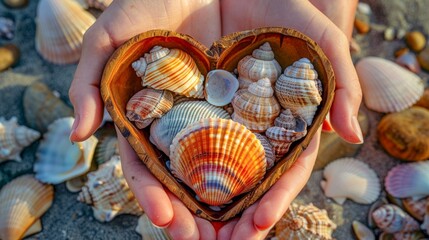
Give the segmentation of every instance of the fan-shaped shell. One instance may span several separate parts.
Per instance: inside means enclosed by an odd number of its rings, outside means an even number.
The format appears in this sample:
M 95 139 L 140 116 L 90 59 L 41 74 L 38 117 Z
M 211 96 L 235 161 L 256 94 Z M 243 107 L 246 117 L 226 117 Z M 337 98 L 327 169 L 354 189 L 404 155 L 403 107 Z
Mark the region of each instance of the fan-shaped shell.
M 369 204 L 375 201 L 379 196 L 381 188 L 378 177 L 374 170 L 369 167 L 368 165 L 363 162 L 353 158 L 341 158 L 327 165 L 324 170 L 323 173 L 325 180 L 321 180 L 321 186 L 326 196 L 334 199 L 338 204 L 343 204 L 347 197 L 348 198 L 358 203 Z
M 8 120 L 0 116 L 0 163 L 7 160 L 12 160 L 21 161 L 20 153 L 24 148 L 28 146 L 40 137 L 40 133 L 27 127 L 18 125 L 16 116 Z
M 140 234 L 142 236 L 142 240 L 148 240 L 146 239 L 157 240 L 170 240 L 172 239 L 168 232 L 165 229 L 154 226 L 146 214 L 144 214 L 140 216 L 138 220 L 138 224 L 136 228 L 136 232 Z
M 48 131 L 45 135 L 38 148 L 36 154 L 36 161 L 34 165 L 34 170 L 36 174 L 36 178 L 43 182 L 57 184 L 81 175 L 87 172 L 90 168 L 96 145 L 98 141 L 96 137 L 92 136 L 83 142 L 78 142 L 74 144 L 70 142 L 69 137 L 74 119 L 70 117 L 55 120 L 48 128 Z
M 405 209 L 411 216 L 420 221 L 423 221 L 426 211 L 426 206 L 429 206 L 429 197 L 418 199 L 417 199 L 413 197 L 409 197 L 402 200 L 403 209 Z
M 92 206 L 94 217 L 101 222 L 109 222 L 116 216 L 122 214 L 126 214 L 141 215 L 143 211 L 140 207 L 135 197 L 131 191 L 123 175 L 119 156 L 114 156 L 111 160 L 101 165 L 97 171 L 88 174 L 88 180 L 82 190 L 78 197 L 78 201 L 85 203 Z
M 137 76 L 141 77 L 143 87 L 147 86 L 161 90 L 168 90 L 188 97 L 203 98 L 203 88 L 204 76 L 202 75 L 195 62 L 189 54 L 179 49 L 170 49 L 159 46 L 156 46 L 147 53 L 141 58 L 132 64 L 132 66 L 136 72 Z
M 271 169 L 274 165 L 276 159 L 274 151 L 272 146 L 267 138 L 263 135 L 258 133 L 254 133 L 257 138 L 261 143 L 264 148 L 265 152 L 265 156 L 267 164 L 267 170 Z
M 23 175 L 11 181 L 2 188 L 0 192 L 0 238 L 4 240 L 15 239 L 19 239 L 23 238 L 32 226 L 36 223 L 40 224 L 39 218 L 47 211 L 52 204 L 54 192 L 52 186 L 50 185 L 40 183 L 33 175 Z M 33 230 L 32 233 L 36 233 Z
M 419 223 L 406 213 L 400 208 L 395 205 L 391 204 L 385 204 L 378 208 L 372 213 L 372 217 L 379 228 L 385 232 L 389 233 L 404 232 L 411 232 L 419 229 Z
M 206 78 L 205 89 L 205 99 L 210 103 L 216 106 L 223 106 L 229 104 L 234 96 L 235 92 L 238 90 L 239 84 L 237 79 L 234 75 L 227 71 L 220 69 L 209 71 Z
M 271 84 L 268 78 L 259 79 L 256 83 L 251 83 L 247 89 L 242 89 L 237 92 L 231 102 L 234 109 L 232 117 L 233 120 L 246 126 L 250 130 L 256 132 L 263 132 L 274 124 L 274 120 L 280 113 L 281 107 L 274 96 L 274 92 L 271 86 Z
M 4 16 L 0 16 L 0 38 L 12 39 L 14 37 L 15 25 L 14 21 L 10 18 Z
M 429 195 L 429 160 L 426 161 L 413 163 L 401 164 L 396 166 L 389 171 L 385 179 L 385 187 L 388 193 L 395 197 L 403 198 L 410 197 L 423 197 Z
M 367 57 L 360 60 L 356 65 L 356 70 L 359 77 L 365 104 L 369 109 L 384 113 L 391 112 L 397 112 L 406 109 L 415 103 L 423 94 L 424 86 L 422 79 L 418 76 L 395 63 L 385 59 L 376 57 Z
M 330 220 L 326 210 L 321 210 L 316 207 L 312 204 L 306 205 L 299 205 L 295 203 L 292 203 L 288 210 L 275 226 L 276 233 L 276 237 L 280 240 L 286 240 L 293 239 L 297 240 L 318 239 L 324 240 L 333 239 L 332 234 L 333 230 L 337 227 L 335 223 Z
M 231 120 L 215 118 L 208 118 L 192 124 L 185 128 L 176 135 L 170 148 L 171 170 L 174 175 L 195 191 L 200 200 L 210 205 L 218 206 L 228 202 L 234 197 L 250 190 L 263 178 L 266 170 L 266 163 L 264 149 L 260 142 L 253 133 L 247 130 L 245 126 Z
M 100 165 L 106 162 L 111 159 L 111 157 L 115 155 L 119 155 L 118 140 L 116 136 L 106 136 L 102 138 L 101 138 L 95 149 L 95 154 L 94 159 L 98 165 Z
M 290 109 L 293 113 L 302 116 L 306 121 L 309 127 L 312 123 L 313 119 L 318 106 L 322 100 L 321 93 L 322 95 L 322 86 L 321 82 L 318 78 L 318 73 L 308 58 L 302 58 L 295 62 L 290 66 L 285 69 L 283 74 L 277 79 L 275 86 L 275 93 L 282 107 L 286 109 Z
M 65 0 L 61 1 L 53 0 L 41 0 L 38 5 L 36 23 L 36 36 L 35 41 L 37 50 L 42 56 L 45 59 L 56 64 L 65 64 L 77 62 L 79 60 L 82 46 L 83 35 L 86 31 L 95 21 L 95 17 L 81 7 L 77 1 L 73 0 Z
M 170 144 L 178 132 L 190 124 L 205 118 L 219 118 L 230 119 L 230 115 L 224 110 L 222 108 L 216 107 L 204 101 L 186 101 L 173 106 L 171 110 L 160 119 L 156 119 L 152 124 L 150 128 L 150 141 L 168 156 L 170 153 Z
M 126 115 L 129 120 L 134 122 L 137 127 L 141 129 L 147 127 L 156 118 L 160 118 L 173 107 L 173 95 L 170 91 L 151 89 L 145 88 L 134 95 L 128 102 L 126 108 L 127 112 Z
M 252 54 L 245 57 L 238 62 L 237 70 L 238 72 L 238 77 L 240 88 L 247 88 L 250 84 L 259 80 L 263 78 L 268 78 L 273 85 L 281 73 L 281 68 L 280 64 L 276 61 L 274 53 L 271 48 L 270 43 L 266 42 L 252 52 Z
M 378 139 L 385 150 L 391 155 L 397 158 L 410 161 L 415 161 L 424 160 L 429 158 L 429 110 L 419 107 L 412 107 L 397 113 L 392 113 L 384 116 L 379 123 L 377 127 L 377 133 Z

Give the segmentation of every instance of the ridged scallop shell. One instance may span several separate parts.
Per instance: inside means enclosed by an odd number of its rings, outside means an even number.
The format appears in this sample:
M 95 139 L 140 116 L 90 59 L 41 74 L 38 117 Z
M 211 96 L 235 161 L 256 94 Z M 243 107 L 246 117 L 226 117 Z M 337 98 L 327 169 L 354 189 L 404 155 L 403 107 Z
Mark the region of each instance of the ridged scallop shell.
M 322 95 L 322 86 L 321 82 L 318 78 L 318 73 L 308 58 L 302 58 L 295 62 L 290 66 L 285 69 L 283 74 L 277 79 L 275 86 L 275 93 L 281 106 L 286 109 L 290 109 L 295 114 L 302 116 L 306 121 L 308 126 L 311 126 L 317 108 L 322 100 L 321 93 Z
M 267 77 L 259 80 L 255 83 L 251 83 L 247 89 L 242 89 L 237 92 L 231 102 L 234 109 L 232 117 L 233 120 L 246 126 L 250 131 L 257 132 L 263 132 L 271 126 L 273 126 L 275 118 L 280 114 L 281 108 L 274 95 L 274 91 L 271 86 L 270 80 Z
M 39 230 L 40 228 L 40 218 L 51 206 L 53 201 L 54 193 L 53 187 L 50 185 L 40 183 L 33 175 L 23 175 L 13 180 L 7 184 L 1 189 L 0 194 L 0 238 L 4 240 L 15 239 L 20 239 L 30 233 L 35 233 L 34 229 L 30 229 L 34 224 L 36 228 L 39 223 Z
M 299 116 L 293 116 L 292 112 L 288 109 L 286 109 L 275 119 L 274 126 L 267 129 L 265 133 L 269 141 L 273 147 L 274 153 L 276 155 L 276 159 L 279 159 L 287 153 L 290 147 L 293 142 L 299 140 L 307 134 L 307 124 L 303 118 Z
M 426 206 L 429 206 L 429 197 L 418 199 L 411 197 L 402 200 L 403 207 L 411 216 L 420 221 L 423 221 L 426 211 Z
M 28 146 L 40 137 L 40 133 L 27 127 L 18 125 L 16 116 L 8 120 L 0 116 L 0 163 L 4 161 L 11 160 L 21 161 L 20 154 L 23 149 Z
M 205 86 L 205 99 L 210 103 L 216 106 L 224 106 L 230 103 L 235 93 L 238 89 L 239 85 L 237 78 L 229 72 L 221 69 L 217 69 L 208 72 L 206 79 Z
M 316 207 L 312 204 L 306 205 L 297 205 L 296 203 L 292 203 L 288 210 L 275 226 L 276 234 L 277 239 L 282 240 L 290 240 L 288 239 L 301 240 L 313 239 L 328 240 L 332 239 L 332 233 L 337 227 L 335 223 L 330 220 L 326 210 L 321 210 Z
M 26 88 L 23 98 L 24 115 L 29 127 L 33 128 L 43 133 L 47 131 L 47 128 L 51 123 L 60 118 L 69 117 L 73 116 L 73 109 L 67 105 L 51 91 L 48 86 L 40 82 L 36 82 Z
M 112 156 L 117 155 L 119 155 L 118 140 L 116 136 L 106 136 L 102 138 L 101 138 L 99 142 L 96 147 L 95 152 L 94 159 L 98 165 L 100 165 L 110 160 Z
M 94 217 L 101 222 L 108 222 L 118 215 L 123 214 L 141 215 L 143 211 L 140 207 L 135 197 L 131 191 L 123 175 L 119 156 L 114 156 L 111 160 L 101 165 L 97 171 L 88 174 L 88 180 L 82 190 L 77 199 L 82 202 L 92 206 Z
M 270 43 L 266 42 L 258 48 L 253 51 L 251 56 L 249 55 L 240 60 L 237 67 L 240 89 L 248 87 L 251 83 L 263 78 L 268 78 L 273 85 L 281 73 L 281 66 L 275 59 L 274 53 L 271 48 Z
M 138 220 L 138 224 L 136 228 L 136 232 L 140 234 L 142 236 L 142 240 L 170 240 L 172 239 L 168 232 L 165 229 L 154 226 L 146 214 L 144 214 L 140 216 Z
M 346 198 L 350 199 L 358 203 L 365 204 L 369 204 L 375 201 L 379 196 L 381 189 L 380 183 L 377 175 L 374 170 L 369 167 L 366 163 L 353 158 L 341 158 L 327 165 L 324 170 L 323 173 L 325 180 L 321 180 L 321 186 L 326 196 L 334 199 L 338 204 L 343 204 Z
M 70 142 L 69 137 L 74 119 L 70 117 L 55 120 L 48 128 L 48 132 L 44 135 L 36 153 L 36 161 L 34 164 L 34 169 L 36 178 L 43 182 L 57 184 L 81 175 L 87 172 L 90 168 L 96 145 L 98 141 L 96 137 L 92 136 L 83 142 L 78 142 L 74 144 Z
M 378 208 L 372 213 L 372 217 L 379 228 L 385 232 L 389 233 L 404 232 L 411 232 L 419 229 L 419 223 L 406 213 L 400 208 L 395 205 L 391 204 L 385 204 Z
M 354 234 L 355 234 L 357 239 L 360 240 L 374 240 L 376 239 L 374 233 L 365 225 L 358 221 L 353 221 L 352 225 Z
M 141 58 L 133 63 L 132 66 L 136 72 L 137 76 L 141 77 L 143 87 L 148 86 L 155 89 L 163 90 L 167 90 L 189 97 L 200 98 L 204 98 L 203 91 L 203 87 L 204 77 L 199 70 L 195 62 L 189 54 L 179 49 L 170 49 L 159 46 L 155 46 L 147 53 Z
M 126 108 L 127 112 L 126 115 L 129 120 L 134 122 L 135 125 L 140 129 L 144 128 L 150 125 L 155 118 L 160 118 L 173 107 L 173 94 L 169 91 L 146 88 L 134 94 L 128 102 Z
M 14 37 L 15 25 L 13 20 L 4 16 L 0 16 L 0 38 L 5 38 L 9 40 L 13 38 Z
M 390 112 L 397 112 L 406 109 L 415 103 L 423 94 L 424 86 L 422 79 L 417 75 L 407 70 L 395 63 L 385 59 L 376 57 L 367 57 L 360 60 L 356 65 L 356 70 L 359 77 L 363 95 L 363 99 L 367 107 L 372 110 L 385 113 Z
M 36 46 L 36 50 L 41 54 L 44 59 L 56 64 L 65 64 L 77 62 L 80 57 L 83 38 L 83 35 L 90 26 L 95 22 L 95 18 L 90 13 L 86 11 L 74 0 L 65 0 L 61 1 L 53 0 L 42 0 L 38 3 L 36 23 L 36 36 L 35 40 Z
M 429 159 L 427 161 L 412 163 L 401 164 L 396 166 L 389 171 L 385 179 L 385 187 L 388 193 L 395 197 L 403 198 L 410 197 L 416 197 L 414 198 L 424 197 L 429 195 Z
M 274 165 L 276 159 L 274 151 L 272 146 L 268 139 L 263 135 L 258 133 L 254 133 L 257 138 L 261 143 L 264 148 L 265 152 L 265 156 L 267 165 L 267 170 L 271 169 Z
M 160 119 L 156 119 L 152 124 L 150 128 L 150 140 L 156 147 L 164 152 L 168 157 L 170 153 L 170 144 L 178 132 L 190 124 L 205 118 L 219 118 L 230 119 L 230 115 L 223 109 L 212 105 L 205 101 L 186 101 L 173 106 L 171 110 Z
M 171 145 L 170 150 L 171 170 L 174 175 L 188 185 L 197 195 L 201 201 L 214 206 L 222 205 L 230 201 L 234 197 L 250 190 L 263 178 L 266 171 L 266 163 L 264 149 L 260 142 L 253 133 L 248 130 L 245 126 L 231 120 L 215 118 L 208 118 L 192 124 L 185 128 L 176 135 Z

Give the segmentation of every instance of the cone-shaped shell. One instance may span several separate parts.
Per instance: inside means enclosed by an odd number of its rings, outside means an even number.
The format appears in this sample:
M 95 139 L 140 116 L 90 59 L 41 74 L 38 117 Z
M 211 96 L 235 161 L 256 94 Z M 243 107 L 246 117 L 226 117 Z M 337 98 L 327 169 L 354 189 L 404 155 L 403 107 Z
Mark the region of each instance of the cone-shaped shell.
M 385 232 L 389 233 L 404 232 L 411 232 L 419 229 L 419 223 L 406 213 L 400 208 L 395 205 L 391 204 L 385 204 L 378 208 L 372 213 L 372 217 L 379 228 Z
M 363 99 L 367 107 L 372 110 L 385 113 L 390 112 L 397 112 L 406 109 L 415 103 L 422 96 L 424 89 L 424 85 L 422 79 L 418 76 L 395 63 L 385 59 L 376 57 L 367 57 L 360 60 L 356 65 L 356 70 L 359 77 L 363 95 Z
M 146 214 L 144 214 L 140 216 L 138 220 L 138 224 L 136 228 L 136 232 L 140 234 L 142 236 L 142 240 L 149 240 L 147 239 L 154 240 L 170 240 L 172 239 L 166 229 L 157 227 L 153 225 Z
M 287 240 L 291 239 L 298 240 L 317 239 L 326 240 L 333 239 L 332 234 L 333 230 L 337 227 L 335 223 L 330 220 L 326 211 L 327 210 L 321 210 L 316 207 L 312 204 L 306 205 L 297 205 L 296 203 L 292 203 L 292 204 L 289 208 L 285 214 L 275 226 L 276 233 L 276 237 L 280 240 Z
M 150 141 L 168 156 L 170 153 L 170 144 L 178 132 L 190 124 L 205 118 L 219 118 L 230 119 L 229 114 L 224 110 L 222 108 L 216 107 L 204 101 L 187 101 L 176 105 L 174 105 L 172 109 L 160 119 L 156 119 L 152 124 L 150 128 Z
M 210 118 L 191 124 L 176 135 L 170 148 L 171 170 L 174 175 L 195 191 L 201 201 L 215 206 L 224 204 L 228 202 L 234 197 L 250 190 L 263 178 L 266 170 L 266 163 L 264 149 L 260 142 L 253 133 L 246 129 L 246 127 L 231 120 Z
M 210 103 L 216 106 L 223 106 L 229 104 L 234 96 L 235 92 L 238 90 L 239 84 L 237 79 L 234 75 L 227 71 L 221 69 L 217 69 L 211 71 L 207 74 L 204 93 L 205 93 L 205 99 Z
M 275 93 L 281 106 L 286 109 L 291 109 L 293 113 L 302 116 L 306 121 L 309 127 L 312 123 L 313 119 L 318 106 L 321 102 L 322 86 L 317 73 L 312 64 L 307 58 L 302 58 L 285 69 L 283 74 L 277 79 L 275 86 Z
M 132 66 L 135 70 L 137 75 L 141 77 L 143 87 L 147 86 L 161 90 L 168 90 L 188 97 L 203 98 L 203 88 L 204 76 L 202 75 L 195 62 L 189 54 L 179 49 L 170 49 L 158 46 L 155 46 L 150 52 L 145 54 L 144 61 L 142 58 L 133 63 Z
M 321 180 L 321 186 L 326 196 L 334 199 L 338 204 L 343 204 L 347 197 L 348 198 L 358 203 L 365 204 L 369 204 L 375 201 L 379 196 L 381 189 L 378 177 L 374 170 L 369 167 L 368 165 L 363 162 L 353 158 L 342 158 L 328 164 L 323 171 L 324 178 L 327 180 Z
M 389 171 L 385 179 L 385 187 L 388 193 L 395 197 L 403 198 L 410 197 L 423 197 L 429 195 L 429 160 L 421 162 L 403 164 L 396 166 Z
M 41 132 L 46 133 L 48 125 L 60 118 L 73 116 L 73 110 L 62 101 L 61 99 L 54 95 L 52 91 L 44 84 L 40 82 L 36 82 L 26 88 L 23 98 L 23 102 L 25 118 L 28 126 Z
M 281 73 L 281 67 L 274 57 L 274 53 L 271 48 L 270 43 L 266 42 L 258 48 L 253 51 L 251 55 L 246 56 L 238 62 L 237 70 L 238 72 L 238 77 L 240 88 L 247 88 L 251 83 L 263 78 L 268 78 L 273 85 Z
M 85 203 L 92 206 L 94 217 L 101 222 L 109 222 L 116 216 L 122 214 L 126 214 L 141 215 L 143 211 L 140 207 L 135 197 L 131 191 L 123 175 L 119 156 L 114 156 L 111 160 L 101 165 L 97 171 L 88 174 L 88 180 L 82 190 L 78 197 L 78 201 Z
M 268 170 L 273 167 L 276 159 L 274 151 L 272 146 L 268 139 L 263 135 L 258 133 L 254 133 L 255 135 L 261 143 L 264 148 L 265 152 L 265 156 L 267 164 L 267 170 Z
M 232 117 L 233 120 L 246 126 L 250 130 L 254 132 L 263 132 L 271 126 L 273 126 L 275 118 L 280 114 L 281 108 L 279 104 L 274 96 L 274 92 L 271 86 L 271 84 L 268 78 L 263 78 L 254 83 L 251 83 L 247 89 L 242 89 L 237 92 L 231 102 L 234 109 Z
M 36 49 L 42 56 L 45 59 L 56 64 L 65 64 L 77 62 L 80 56 L 83 38 L 83 35 L 90 26 L 95 22 L 95 18 L 89 12 L 85 11 L 77 1 L 73 0 L 65 0 L 61 1 L 53 0 L 41 0 L 38 5 L 36 23 Z
M 19 239 L 23 238 L 26 233 L 29 229 L 49 208 L 52 204 L 54 192 L 52 186 L 40 183 L 33 175 L 24 175 L 13 180 L 3 187 L 0 192 L 0 237 L 2 240 Z
M 409 161 L 417 161 L 429 159 L 429 110 L 421 107 L 412 107 L 397 113 L 392 113 L 384 116 L 379 123 L 377 127 L 377 133 L 378 139 L 385 150 L 391 155 L 397 158 Z
M 160 118 L 173 107 L 173 95 L 170 91 L 160 90 L 145 88 L 134 95 L 128 102 L 126 107 L 127 113 L 126 115 L 130 121 L 134 121 L 136 126 L 141 129 L 146 127 L 156 118 Z
M 34 170 L 36 173 L 36 178 L 43 182 L 57 184 L 81 175 L 87 172 L 90 168 L 96 145 L 98 141 L 96 137 L 92 136 L 85 141 L 72 144 L 69 139 L 70 132 L 74 121 L 72 117 L 57 119 L 48 127 L 48 131 L 45 135 L 38 148 L 36 154 L 36 161 L 34 165 Z
M 28 146 L 40 137 L 40 133 L 27 127 L 18 125 L 16 116 L 8 120 L 0 116 L 0 163 L 7 160 L 12 160 L 21 161 L 20 153 L 24 148 Z

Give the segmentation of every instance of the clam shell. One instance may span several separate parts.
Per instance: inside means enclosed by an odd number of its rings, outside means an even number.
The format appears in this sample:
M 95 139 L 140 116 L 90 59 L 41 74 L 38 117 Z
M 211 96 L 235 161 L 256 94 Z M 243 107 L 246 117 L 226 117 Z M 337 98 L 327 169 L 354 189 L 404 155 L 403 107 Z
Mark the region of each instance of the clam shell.
M 419 223 L 406 213 L 400 208 L 395 205 L 391 204 L 385 204 L 378 208 L 372 213 L 372 217 L 378 227 L 382 230 L 387 233 L 406 232 L 411 232 L 419 229 Z
M 309 127 L 312 123 L 313 119 L 318 106 L 322 100 L 321 93 L 322 95 L 322 86 L 320 81 L 318 78 L 318 74 L 311 62 L 306 58 L 302 58 L 295 62 L 290 66 L 285 69 L 283 74 L 277 79 L 275 86 L 275 93 L 281 106 L 286 109 L 290 109 L 295 114 L 302 116 L 306 121 Z
M 429 110 L 419 107 L 413 107 L 397 113 L 392 113 L 387 115 L 382 118 L 377 127 L 377 132 L 378 140 L 386 151 L 387 152 L 394 157 L 409 161 L 417 161 L 424 160 L 429 158 Z
M 189 125 L 178 133 L 173 140 L 170 149 L 171 170 L 174 175 L 195 191 L 200 200 L 210 205 L 218 206 L 229 202 L 232 198 L 250 190 L 263 178 L 266 171 L 266 163 L 264 149 L 260 142 L 253 133 L 247 130 L 245 126 L 231 120 L 215 118 L 208 118 Z
M 36 82 L 26 88 L 23 98 L 24 114 L 26 121 L 30 127 L 35 129 L 43 133 L 47 131 L 48 125 L 60 118 L 69 117 L 73 116 L 73 110 L 67 105 L 50 90 L 48 86 L 40 82 Z
M 16 116 L 8 120 L 0 116 L 0 163 L 7 160 L 12 160 L 21 161 L 20 153 L 24 148 L 28 146 L 40 137 L 40 133 L 27 127 L 18 125 Z
M 0 192 L 0 238 L 4 240 L 13 239 L 21 239 L 29 231 L 30 227 L 36 223 L 35 227 L 37 227 L 37 223 L 42 215 L 47 211 L 52 204 L 54 192 L 53 186 L 40 183 L 33 175 L 23 175 L 11 181 L 2 188 Z M 30 232 L 35 233 L 33 228 Z
M 219 118 L 230 119 L 229 114 L 224 110 L 222 108 L 216 107 L 204 101 L 187 101 L 176 105 L 174 105 L 172 109 L 160 119 L 156 119 L 152 124 L 150 128 L 150 141 L 168 156 L 170 153 L 170 145 L 178 132 L 190 124 L 205 118 Z
M 150 125 L 155 118 L 160 118 L 173 107 L 173 94 L 168 91 L 152 89 L 148 89 L 146 88 L 136 93 L 128 102 L 126 108 L 127 112 L 126 116 L 130 121 L 134 121 L 134 123 L 137 127 L 141 129 L 146 127 Z
M 367 107 L 372 110 L 385 113 L 390 112 L 397 112 L 406 109 L 415 103 L 423 94 L 424 86 L 422 79 L 415 74 L 405 69 L 399 65 L 391 61 L 382 58 L 374 57 L 364 57 L 356 65 L 356 70 L 361 84 L 364 102 Z
M 276 233 L 276 237 L 280 240 L 285 240 L 294 239 L 298 240 L 317 239 L 325 240 L 332 239 L 332 233 L 337 227 L 335 223 L 330 220 L 326 210 L 321 210 L 316 207 L 312 204 L 306 205 L 297 205 L 296 203 L 292 203 L 288 210 L 275 226 Z
M 155 46 L 150 52 L 145 54 L 144 59 L 142 58 L 133 63 L 132 66 L 136 72 L 137 76 L 141 77 L 143 87 L 147 86 L 161 90 L 168 90 L 188 97 L 203 98 L 203 86 L 204 78 L 191 56 L 182 50 L 178 49 L 170 49 L 159 46 Z
M 15 25 L 14 21 L 12 19 L 5 16 L 0 16 L 0 38 L 4 38 L 10 40 L 14 37 Z
M 379 196 L 381 188 L 378 177 L 374 170 L 370 168 L 367 164 L 354 158 L 341 158 L 327 165 L 324 170 L 323 173 L 325 180 L 321 180 L 321 186 L 326 196 L 334 199 L 338 204 L 343 204 L 346 198 L 350 199 L 358 203 L 365 204 L 369 204 L 375 201 Z
M 239 85 L 237 78 L 229 72 L 221 69 L 211 70 L 213 71 L 208 72 L 206 79 L 205 88 L 205 99 L 210 103 L 216 106 L 224 106 L 230 103 L 235 93 L 238 89 Z
M 70 142 L 69 137 L 72 125 L 75 120 L 71 117 L 57 119 L 48 127 L 48 131 L 44 136 L 36 152 L 36 161 L 34 164 L 34 170 L 36 174 L 36 178 L 43 182 L 57 184 L 81 175 L 87 172 L 90 168 L 96 145 L 98 141 L 96 137 L 92 136 L 83 142 L 79 142 L 74 144 Z
M 258 133 L 254 133 L 257 138 L 261 143 L 264 148 L 266 161 L 267 169 L 268 170 L 273 167 L 276 159 L 274 151 L 272 146 L 267 138 L 263 135 Z
M 353 221 L 352 225 L 354 234 L 358 240 L 375 240 L 375 236 L 373 232 L 365 225 L 358 221 Z
M 95 17 L 81 7 L 77 1 L 73 0 L 65 0 L 61 1 L 53 0 L 40 0 L 37 8 L 36 29 L 36 36 L 35 41 L 36 45 L 36 49 L 44 59 L 56 64 L 67 64 L 77 62 L 80 57 L 83 38 L 83 35 L 86 31 L 95 21 Z
M 82 190 L 77 199 L 82 202 L 92 206 L 94 217 L 101 222 L 108 222 L 118 215 L 123 214 L 141 215 L 143 211 L 140 207 L 135 197 L 131 191 L 123 175 L 119 156 L 114 156 L 111 160 L 101 165 L 97 171 L 87 174 L 88 180 Z
M 402 200 L 403 207 L 411 216 L 420 221 L 423 221 L 426 211 L 426 206 L 429 206 L 429 197 L 418 199 L 411 197 L 409 197 Z
M 96 147 L 95 152 L 94 159 L 98 165 L 100 165 L 106 162 L 111 159 L 111 157 L 115 155 L 119 155 L 118 140 L 116 136 L 106 136 L 102 138 L 101 138 L 99 142 Z
M 11 67 L 15 66 L 18 62 L 20 58 L 21 53 L 18 47 L 12 44 L 6 44 L 2 46 L 0 46 L 0 72 L 1 72 L 10 68 Z
M 252 52 L 252 55 L 246 56 L 238 62 L 237 70 L 238 72 L 238 79 L 240 88 L 247 88 L 250 84 L 259 80 L 263 78 L 268 78 L 273 85 L 281 73 L 281 67 L 279 63 L 275 60 L 275 55 L 271 48 L 270 43 L 266 42 Z
M 242 124 L 247 127 L 250 131 L 257 132 L 263 132 L 271 126 L 273 127 L 275 118 L 280 114 L 281 107 L 274 96 L 274 92 L 271 86 L 270 80 L 267 77 L 259 80 L 255 83 L 251 83 L 247 89 L 242 89 L 237 92 L 231 102 L 234 109 L 232 117 L 233 120 Z
M 388 193 L 393 196 L 401 198 L 414 197 L 416 198 L 428 196 L 429 194 L 429 160 L 421 162 L 401 164 L 396 166 L 389 171 L 385 179 L 385 187 Z
M 152 223 L 149 219 L 146 214 L 142 214 L 139 218 L 138 220 L 138 224 L 136 228 L 136 232 L 140 234 L 142 236 L 142 240 L 149 240 L 147 239 L 156 240 L 170 240 L 172 239 L 168 232 L 165 229 L 157 227 L 154 225 Z

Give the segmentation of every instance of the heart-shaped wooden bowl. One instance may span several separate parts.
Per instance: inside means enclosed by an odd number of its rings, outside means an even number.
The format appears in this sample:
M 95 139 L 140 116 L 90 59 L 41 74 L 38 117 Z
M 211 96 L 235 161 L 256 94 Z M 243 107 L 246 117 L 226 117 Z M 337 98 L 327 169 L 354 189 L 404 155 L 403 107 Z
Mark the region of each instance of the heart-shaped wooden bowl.
M 105 67 L 101 84 L 101 93 L 106 107 L 117 127 L 152 173 L 161 182 L 183 202 L 194 214 L 212 221 L 225 221 L 237 215 L 260 198 L 296 160 L 302 151 L 306 148 L 327 114 L 333 100 L 335 85 L 334 73 L 329 61 L 318 45 L 308 37 L 294 29 L 276 28 L 261 28 L 253 30 L 235 33 L 224 37 L 212 45 L 211 50 L 189 36 L 164 30 L 156 30 L 148 31 L 134 37 L 118 48 L 111 57 Z M 265 42 L 269 42 L 275 54 L 276 59 L 284 69 L 295 61 L 305 57 L 311 61 L 318 73 L 323 86 L 323 99 L 317 111 L 312 125 L 304 138 L 292 144 L 288 154 L 267 172 L 263 180 L 251 191 L 234 198 L 232 203 L 218 211 L 214 211 L 207 205 L 196 200 L 193 193 L 187 186 L 178 182 L 175 178 L 165 167 L 166 156 L 149 142 L 149 128 L 142 130 L 138 129 L 126 117 L 126 105 L 129 99 L 137 92 L 143 88 L 131 65 L 133 61 L 137 60 L 154 46 L 159 45 L 170 48 L 180 48 L 192 56 L 204 77 L 211 69 L 224 69 L 232 72 L 237 66 L 239 60 L 249 54 Z

